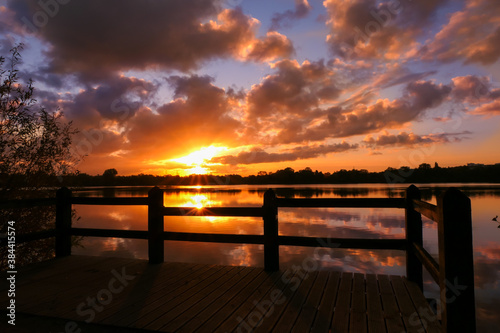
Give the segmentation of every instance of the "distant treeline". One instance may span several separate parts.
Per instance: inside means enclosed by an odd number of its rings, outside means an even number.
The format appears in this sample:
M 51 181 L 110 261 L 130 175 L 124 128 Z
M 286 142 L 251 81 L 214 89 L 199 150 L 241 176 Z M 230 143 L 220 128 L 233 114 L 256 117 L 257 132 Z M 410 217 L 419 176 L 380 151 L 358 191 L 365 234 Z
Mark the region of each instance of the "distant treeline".
M 231 175 L 220 176 L 216 175 L 198 175 L 182 176 L 167 175 L 163 176 L 143 174 L 128 176 L 119 176 L 115 169 L 108 169 L 102 175 L 94 176 L 82 173 L 52 179 L 51 186 L 134 186 L 141 185 L 145 186 L 164 185 L 228 185 L 251 184 L 337 184 L 360 183 L 451 183 L 455 182 L 474 183 L 500 183 L 500 164 L 490 165 L 471 164 L 464 166 L 442 168 L 436 163 L 432 166 L 425 163 L 416 168 L 405 167 L 397 168 L 388 168 L 382 172 L 369 172 L 363 169 L 341 170 L 331 173 L 326 173 L 315 171 L 308 167 L 302 170 L 296 171 L 290 167 L 274 172 L 261 171 L 256 175 L 247 176 Z

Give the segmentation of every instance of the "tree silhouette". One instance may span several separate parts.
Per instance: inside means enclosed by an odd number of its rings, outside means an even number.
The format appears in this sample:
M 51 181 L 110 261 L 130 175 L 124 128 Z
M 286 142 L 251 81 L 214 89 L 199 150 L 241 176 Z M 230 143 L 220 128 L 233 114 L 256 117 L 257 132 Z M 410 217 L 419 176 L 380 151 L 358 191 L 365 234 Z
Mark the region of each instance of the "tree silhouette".
M 118 173 L 116 169 L 112 168 L 113 169 L 108 169 L 104 171 L 103 176 L 107 178 L 111 178 L 115 177 Z
M 24 85 L 20 82 L 18 66 L 21 59 L 20 51 L 23 45 L 18 45 L 11 50 L 10 66 L 5 70 L 5 58 L 0 56 L 0 198 L 7 197 L 11 198 L 18 195 L 17 190 L 28 187 L 32 189 L 36 189 L 48 185 L 50 179 L 67 174 L 76 162 L 78 158 L 71 152 L 72 137 L 77 131 L 73 128 L 71 122 L 65 123 L 60 112 L 50 112 L 39 106 L 33 96 L 34 92 L 33 83 L 31 79 Z M 23 193 L 24 198 L 27 193 Z
M 21 60 L 20 51 L 23 45 L 18 45 L 11 50 L 10 64 L 6 65 L 6 59 L 0 56 L 0 200 L 7 199 L 50 196 L 55 195 L 47 190 L 46 186 L 62 184 L 57 180 L 63 180 L 62 176 L 69 173 L 78 159 L 71 150 L 72 137 L 76 132 L 71 123 L 64 123 L 62 112 L 50 112 L 39 106 L 33 96 L 34 92 L 33 83 L 31 79 L 24 84 L 19 76 L 18 66 Z M 48 207 L 32 207 L 26 208 L 3 209 L 0 213 L 0 233 L 5 233 L 7 228 L 7 221 L 15 221 L 16 234 L 24 234 L 54 228 L 55 210 Z M 20 267 L 25 264 L 53 257 L 54 253 L 54 242 L 53 238 L 31 242 L 21 243 L 16 246 L 16 266 Z M 5 269 L 7 256 L 5 252 L 7 247 L 1 247 L 0 252 L 0 270 Z

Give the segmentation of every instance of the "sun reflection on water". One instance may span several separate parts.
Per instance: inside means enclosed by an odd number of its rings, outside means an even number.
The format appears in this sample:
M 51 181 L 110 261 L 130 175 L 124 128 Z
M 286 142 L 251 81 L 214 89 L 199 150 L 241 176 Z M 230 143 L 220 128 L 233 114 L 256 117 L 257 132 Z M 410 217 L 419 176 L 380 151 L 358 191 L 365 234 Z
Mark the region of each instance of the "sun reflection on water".
M 201 194 L 197 194 L 193 196 L 191 196 L 190 201 L 188 204 L 190 204 L 194 207 L 201 209 L 206 206 L 209 205 L 209 200 L 206 195 Z

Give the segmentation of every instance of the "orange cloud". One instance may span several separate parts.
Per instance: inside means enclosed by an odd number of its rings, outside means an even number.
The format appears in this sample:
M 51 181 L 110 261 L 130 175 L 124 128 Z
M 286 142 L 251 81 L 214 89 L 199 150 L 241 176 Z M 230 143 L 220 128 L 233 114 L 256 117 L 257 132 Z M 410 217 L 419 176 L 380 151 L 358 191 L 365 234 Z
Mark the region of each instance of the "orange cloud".
M 347 59 L 364 58 L 373 59 L 377 58 L 391 60 L 410 57 L 416 54 L 419 44 L 416 39 L 426 32 L 423 28 L 430 21 L 437 10 L 448 1 L 444 0 L 437 1 L 433 0 L 416 1 L 410 2 L 391 1 L 379 4 L 376 0 L 325 0 L 324 5 L 327 10 L 329 17 L 327 24 L 330 28 L 330 33 L 326 39 L 335 54 Z
M 477 114 L 485 116 L 491 116 L 500 115 L 500 100 L 496 100 L 489 103 L 485 104 L 484 104 L 476 108 L 472 111 L 473 114 Z
M 440 61 L 449 62 L 457 60 L 465 60 L 466 63 L 473 63 L 492 64 L 500 58 L 500 22 L 498 18 L 500 15 L 500 7 L 497 0 L 475 0 L 471 1 L 467 1 L 464 10 L 455 12 L 451 15 L 447 24 L 438 32 L 433 40 L 423 48 L 422 53 L 423 58 L 429 60 L 436 59 Z
M 270 61 L 274 60 L 278 58 L 285 58 L 290 56 L 295 52 L 294 48 L 290 40 L 285 36 L 275 31 L 271 31 L 266 34 L 266 37 L 255 41 L 251 44 L 248 54 L 244 56 L 245 59 L 260 62 Z
M 232 165 L 241 164 L 270 163 L 274 162 L 291 161 L 313 158 L 332 153 L 346 152 L 347 151 L 359 148 L 357 144 L 352 145 L 345 142 L 337 144 L 309 146 L 299 146 L 288 150 L 275 153 L 269 153 L 259 148 L 256 148 L 248 152 L 242 152 L 235 156 L 231 155 L 227 155 L 213 158 L 211 161 L 215 163 L 230 164 Z

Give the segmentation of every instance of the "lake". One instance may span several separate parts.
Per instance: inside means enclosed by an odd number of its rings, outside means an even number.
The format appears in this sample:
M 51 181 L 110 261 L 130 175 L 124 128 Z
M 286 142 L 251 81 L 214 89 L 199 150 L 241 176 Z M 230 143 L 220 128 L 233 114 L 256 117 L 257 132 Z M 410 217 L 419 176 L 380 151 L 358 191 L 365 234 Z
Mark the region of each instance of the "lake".
M 472 209 L 477 327 L 479 332 L 497 332 L 500 325 L 500 230 L 492 218 L 500 214 L 500 184 L 415 184 L 421 189 L 422 199 L 435 204 L 437 195 L 450 186 L 458 187 L 471 199 Z M 407 185 L 369 184 L 351 185 L 307 185 L 285 186 L 280 185 L 264 186 L 245 185 L 231 186 L 193 186 L 163 187 L 165 206 L 177 207 L 238 206 L 262 206 L 264 191 L 272 186 L 279 197 L 324 198 L 402 197 Z M 280 235 L 323 237 L 368 238 L 404 238 L 404 209 L 380 208 L 279 208 L 279 231 Z M 280 246 L 280 267 L 301 266 L 305 259 L 315 261 L 319 269 L 378 274 L 405 275 L 405 252 L 396 250 L 318 249 L 301 247 Z M 263 245 L 198 243 L 167 241 L 165 245 L 165 261 L 172 261 L 211 264 L 254 266 L 264 267 Z M 80 219 L 73 225 L 77 227 L 147 230 L 147 206 L 90 206 L 74 205 Z M 182 217 L 165 217 L 165 230 L 180 232 L 255 234 L 263 234 L 262 218 L 220 217 Z M 73 250 L 74 254 L 113 256 L 147 259 L 147 240 L 85 237 Z M 151 187 L 103 187 L 74 190 L 74 196 L 137 197 L 147 196 L 147 192 Z M 424 247 L 433 255 L 437 255 L 437 224 L 423 217 L 424 233 Z M 425 295 L 430 298 L 439 299 L 439 289 L 427 272 L 424 278 Z

